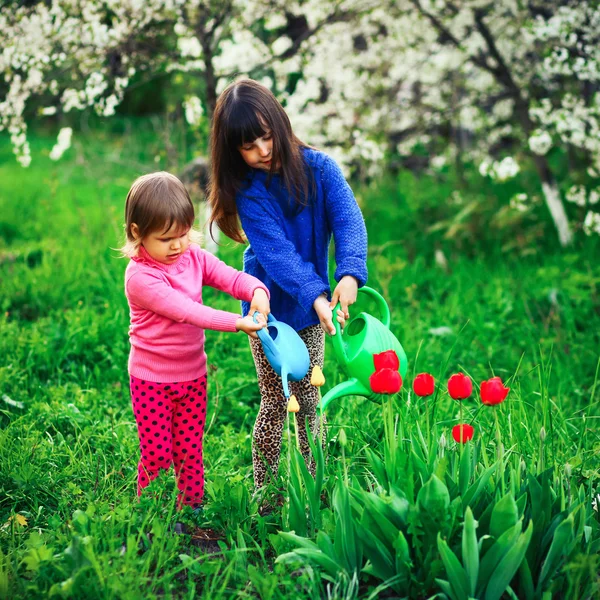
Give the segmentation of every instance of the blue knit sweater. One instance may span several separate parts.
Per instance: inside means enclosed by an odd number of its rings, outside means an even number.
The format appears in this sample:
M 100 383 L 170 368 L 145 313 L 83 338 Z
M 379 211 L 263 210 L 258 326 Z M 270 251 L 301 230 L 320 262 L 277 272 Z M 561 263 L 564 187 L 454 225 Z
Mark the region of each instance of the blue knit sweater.
M 252 169 L 247 183 L 235 197 L 242 227 L 250 244 L 244 254 L 244 271 L 261 280 L 269 288 L 271 311 L 276 318 L 299 330 L 320 322 L 312 306 L 316 298 L 324 292 L 331 294 L 328 273 L 329 245 L 333 234 L 335 244 L 336 282 L 346 275 L 353 275 L 362 287 L 367 279 L 367 237 L 365 223 L 352 191 L 335 161 L 324 153 L 308 148 L 302 150 L 306 165 L 313 173 L 316 187 L 308 205 L 299 211 L 294 200 L 290 198 L 279 175 L 274 175 L 267 187 L 268 172 Z M 242 302 L 242 310 L 245 315 L 250 307 L 248 302 Z

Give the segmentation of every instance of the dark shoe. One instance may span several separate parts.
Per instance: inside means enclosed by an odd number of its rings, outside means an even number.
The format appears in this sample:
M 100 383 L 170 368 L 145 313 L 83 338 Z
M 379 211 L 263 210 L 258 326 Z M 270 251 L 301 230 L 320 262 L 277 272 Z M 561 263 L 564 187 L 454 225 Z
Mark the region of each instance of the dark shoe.
M 268 516 L 272 514 L 277 509 L 283 506 L 284 502 L 285 502 L 283 494 L 277 494 L 271 502 L 265 500 L 260 506 L 257 513 L 261 516 Z
M 173 530 L 175 534 L 180 535 L 187 533 L 187 530 L 186 525 L 180 522 L 176 522 Z
M 214 554 L 221 552 L 221 548 L 218 542 L 223 540 L 222 536 L 212 529 L 208 528 L 200 528 L 198 527 L 191 531 L 191 544 L 200 549 L 205 553 Z

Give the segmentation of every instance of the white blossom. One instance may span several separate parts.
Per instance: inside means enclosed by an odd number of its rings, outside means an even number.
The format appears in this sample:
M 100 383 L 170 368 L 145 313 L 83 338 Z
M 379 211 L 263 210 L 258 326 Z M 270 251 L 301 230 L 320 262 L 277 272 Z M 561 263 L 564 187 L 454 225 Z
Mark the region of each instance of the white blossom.
M 287 36 L 281 36 L 273 42 L 272 47 L 271 45 L 272 50 L 275 55 L 281 55 L 290 48 L 292 47 L 293 43 L 292 39 Z
M 585 217 L 583 224 L 583 230 L 586 235 L 589 236 L 593 233 L 600 235 L 600 213 L 592 211 L 588 211 Z
M 182 38 L 182 37 L 178 39 L 178 46 L 181 56 L 184 57 L 198 58 L 202 55 L 202 50 L 201 45 L 197 37 L 192 37 Z
M 548 132 L 538 129 L 530 136 L 528 141 L 530 149 L 536 154 L 541 155 L 545 155 L 549 151 L 552 146 L 552 138 Z
M 479 171 L 482 176 L 489 176 L 493 179 L 502 182 L 515 177 L 520 172 L 520 167 L 513 157 L 506 157 L 500 161 L 493 161 L 486 160 L 481 163 L 479 167 Z
M 51 151 L 49 156 L 51 160 L 55 161 L 59 160 L 64 153 L 71 145 L 72 132 L 72 128 L 68 127 L 63 127 L 60 131 L 57 138 L 57 143 L 53 147 Z
M 567 201 L 575 204 L 578 206 L 582 207 L 586 206 L 587 193 L 585 187 L 581 185 L 574 185 L 570 187 L 565 196 Z
M 526 193 L 520 193 L 513 196 L 510 201 L 510 207 L 519 212 L 525 212 L 529 208 L 527 204 L 528 196 Z
M 197 127 L 200 123 L 203 115 L 203 109 L 201 101 L 197 96 L 188 96 L 183 103 L 185 114 L 185 118 L 188 124 L 193 127 Z

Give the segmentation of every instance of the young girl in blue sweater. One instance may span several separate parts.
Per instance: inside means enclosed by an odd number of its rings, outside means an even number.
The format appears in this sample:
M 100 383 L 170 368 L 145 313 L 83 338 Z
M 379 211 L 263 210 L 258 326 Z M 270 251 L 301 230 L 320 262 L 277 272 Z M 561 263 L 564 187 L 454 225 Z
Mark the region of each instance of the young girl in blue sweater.
M 307 344 L 312 366 L 305 380 L 290 385 L 301 408 L 296 415 L 301 451 L 313 471 L 305 423 L 307 417 L 312 436 L 318 437 L 318 389 L 310 385 L 310 374 L 314 365 L 323 367 L 325 334 L 335 335 L 333 310 L 339 301 L 341 308 L 335 317 L 342 326 L 349 317 L 349 307 L 356 301 L 357 291 L 367 280 L 367 235 L 363 217 L 352 192 L 336 162 L 326 154 L 306 145 L 294 135 L 289 119 L 282 106 L 267 88 L 255 81 L 247 79 L 230 84 L 219 97 L 213 119 L 211 142 L 211 178 L 209 198 L 212 207 L 211 224 L 215 223 L 228 237 L 242 244 L 246 241 L 240 229 L 240 223 L 249 244 L 244 254 L 244 271 L 264 282 L 270 293 L 270 308 L 276 318 L 292 326 Z M 280 380 L 268 363 L 258 340 L 250 340 L 261 394 L 261 403 L 253 434 L 253 457 L 254 479 L 257 488 L 263 487 L 268 474 L 277 475 L 283 429 L 287 408 Z M 328 273 L 328 255 L 332 235 L 335 241 L 336 285 L 331 294 Z M 243 312 L 257 309 L 266 315 L 269 309 L 243 303 Z

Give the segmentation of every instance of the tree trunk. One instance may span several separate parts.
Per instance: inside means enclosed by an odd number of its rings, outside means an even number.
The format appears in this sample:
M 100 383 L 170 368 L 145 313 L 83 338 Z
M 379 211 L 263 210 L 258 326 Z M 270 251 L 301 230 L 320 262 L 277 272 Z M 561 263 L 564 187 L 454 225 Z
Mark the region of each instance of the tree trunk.
M 554 181 L 546 182 L 542 181 L 542 188 L 547 206 L 551 214 L 558 233 L 560 243 L 563 248 L 570 245 L 572 241 L 572 233 L 558 188 Z
M 549 210 L 558 235 L 561 246 L 565 247 L 571 244 L 573 237 L 561 196 L 546 157 L 532 153 L 535 166 L 541 181 L 545 201 Z M 519 95 L 517 99 L 515 108 L 525 134 L 529 136 L 533 130 L 534 126 L 529 116 L 529 104 Z
M 203 52 L 203 56 L 205 64 L 205 70 L 204 77 L 206 89 L 206 99 L 208 111 L 208 116 L 211 121 L 216 106 L 217 98 L 217 82 L 213 62 L 213 56 L 210 42 L 212 41 L 205 36 L 201 38 L 201 43 Z

